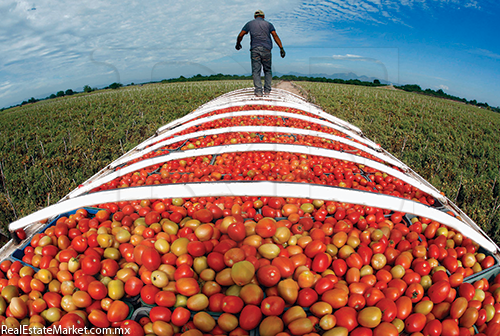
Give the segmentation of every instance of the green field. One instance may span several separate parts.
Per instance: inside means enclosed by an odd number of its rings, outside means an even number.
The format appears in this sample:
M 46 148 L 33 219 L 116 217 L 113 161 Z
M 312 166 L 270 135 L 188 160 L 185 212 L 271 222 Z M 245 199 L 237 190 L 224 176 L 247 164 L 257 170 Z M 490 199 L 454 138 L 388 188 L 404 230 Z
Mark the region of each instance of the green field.
M 17 218 L 22 217 L 57 201 L 108 164 L 152 135 L 159 127 L 188 113 L 205 103 L 225 93 L 249 86 L 249 81 L 227 81 L 223 82 L 210 82 L 155 84 L 81 94 L 31 104 L 6 110 L 0 113 L 0 207 L 0 228 L 5 232 L 8 224 Z
M 380 144 L 440 190 L 480 226 L 499 244 L 500 240 L 500 147 L 500 114 L 462 103 L 389 89 L 331 84 L 301 82 L 300 85 L 309 92 L 311 99 L 325 110 L 361 128 L 366 136 Z
M 234 81 L 212 82 L 153 84 L 70 96 L 9 109 L 0 113 L 0 227 L 4 229 L 11 221 L 54 203 L 116 158 L 153 134 L 158 127 L 184 115 L 206 102 L 224 93 L 251 85 L 251 81 Z M 394 90 L 334 84 L 299 82 L 308 93 L 312 101 L 320 105 L 327 111 L 360 127 L 368 137 L 376 141 L 441 190 L 494 238 L 496 242 L 500 242 L 499 182 L 500 150 L 500 114 L 459 103 Z

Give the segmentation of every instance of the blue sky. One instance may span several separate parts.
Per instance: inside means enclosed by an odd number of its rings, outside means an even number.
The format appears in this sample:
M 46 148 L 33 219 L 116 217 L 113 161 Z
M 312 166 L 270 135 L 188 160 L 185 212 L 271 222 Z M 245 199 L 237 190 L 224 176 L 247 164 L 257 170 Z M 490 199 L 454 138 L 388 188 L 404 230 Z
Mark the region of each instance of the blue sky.
M 145 2 L 133 0 L 107 1 L 81 0 L 77 2 L 56 0 L 26 1 L 2 0 L 0 7 L 0 108 L 16 104 L 31 97 L 42 98 L 61 90 L 82 91 L 84 85 L 101 88 L 115 82 L 126 84 L 199 74 L 207 75 L 219 73 L 245 74 L 250 72 L 249 37 L 244 38 L 242 50 L 236 51 L 234 47 L 236 36 L 247 21 L 252 19 L 255 9 L 263 9 L 267 19 L 274 24 L 287 52 L 286 59 L 279 58 L 279 49 L 274 49 L 273 71 L 281 73 L 297 72 L 305 74 L 323 73 L 329 74 L 350 72 L 402 84 L 419 84 L 422 88 L 441 89 L 450 94 L 500 106 L 500 46 L 495 19 L 500 13 L 497 1 L 451 0 L 313 0 L 309 1 L 275 0 L 270 4 L 263 1 L 168 1 L 152 0 Z

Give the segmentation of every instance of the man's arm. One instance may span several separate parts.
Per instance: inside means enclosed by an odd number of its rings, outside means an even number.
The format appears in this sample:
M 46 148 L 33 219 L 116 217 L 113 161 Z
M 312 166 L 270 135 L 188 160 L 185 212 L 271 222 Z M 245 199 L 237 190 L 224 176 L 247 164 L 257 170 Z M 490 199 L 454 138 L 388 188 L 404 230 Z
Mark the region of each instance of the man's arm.
M 244 36 L 245 35 L 249 32 L 242 30 L 237 37 L 236 46 L 235 45 L 236 50 L 240 50 L 242 48 L 241 43 L 242 40 Z
M 277 31 L 272 31 L 271 34 L 274 40 L 280 49 L 282 49 L 283 48 L 282 43 L 279 37 L 276 32 Z
M 279 37 L 276 32 L 277 31 L 272 31 L 271 34 L 274 40 L 280 49 L 280 54 L 283 59 L 285 56 L 285 50 L 283 48 L 282 43 Z

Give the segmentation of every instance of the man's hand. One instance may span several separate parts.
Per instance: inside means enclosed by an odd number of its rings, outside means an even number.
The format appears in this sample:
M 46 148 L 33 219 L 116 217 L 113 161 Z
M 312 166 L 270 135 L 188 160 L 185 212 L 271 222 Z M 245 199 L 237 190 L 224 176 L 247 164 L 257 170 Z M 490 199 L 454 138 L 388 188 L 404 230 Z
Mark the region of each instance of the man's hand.
M 285 52 L 284 48 L 280 48 L 280 56 L 283 58 L 285 58 L 286 53 Z
M 238 50 L 242 49 L 241 43 L 237 43 L 235 47 L 237 51 Z

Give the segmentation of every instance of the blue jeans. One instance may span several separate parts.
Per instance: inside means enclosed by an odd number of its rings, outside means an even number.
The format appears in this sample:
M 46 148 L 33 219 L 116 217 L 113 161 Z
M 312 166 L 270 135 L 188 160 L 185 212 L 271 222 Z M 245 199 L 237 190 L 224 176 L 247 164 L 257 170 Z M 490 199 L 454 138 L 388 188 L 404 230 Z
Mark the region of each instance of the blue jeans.
M 263 47 L 258 46 L 251 50 L 251 55 L 252 73 L 255 90 L 255 94 L 262 94 L 261 71 L 263 68 L 265 81 L 264 86 L 264 92 L 268 94 L 271 90 L 271 83 L 272 79 L 271 64 L 272 61 L 271 56 L 271 51 Z

